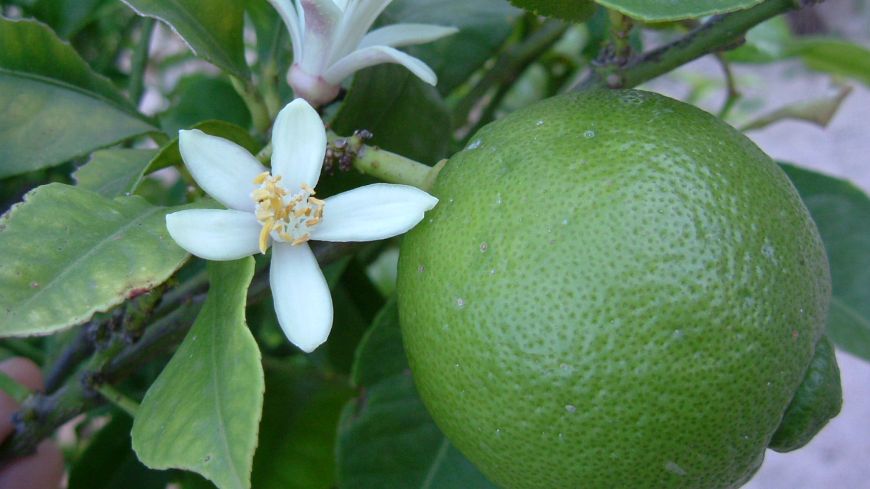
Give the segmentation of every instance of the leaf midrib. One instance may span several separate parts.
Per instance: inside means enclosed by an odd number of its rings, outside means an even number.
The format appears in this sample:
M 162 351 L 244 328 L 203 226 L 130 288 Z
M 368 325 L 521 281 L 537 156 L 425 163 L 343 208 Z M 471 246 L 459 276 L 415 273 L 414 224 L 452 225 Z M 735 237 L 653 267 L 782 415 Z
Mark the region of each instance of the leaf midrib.
M 89 258 L 96 252 L 103 249 L 108 243 L 121 234 L 127 231 L 133 226 L 163 210 L 162 208 L 156 207 L 155 208 L 147 209 L 145 213 L 137 217 L 100 241 L 100 243 L 81 255 L 63 269 L 42 287 L 23 301 L 18 303 L 7 315 L 7 317 L 19 314 L 22 309 L 26 310 L 33 301 L 57 284 L 59 280 L 63 278 L 79 265 L 83 261 Z

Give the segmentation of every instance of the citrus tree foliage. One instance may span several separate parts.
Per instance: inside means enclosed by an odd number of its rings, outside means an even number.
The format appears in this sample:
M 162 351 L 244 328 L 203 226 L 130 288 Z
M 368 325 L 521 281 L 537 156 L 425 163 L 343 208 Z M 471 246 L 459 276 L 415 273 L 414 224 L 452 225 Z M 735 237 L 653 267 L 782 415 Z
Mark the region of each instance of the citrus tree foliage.
M 547 243 L 549 216 L 520 216 L 537 196 L 568 186 L 586 156 L 575 151 L 576 166 L 539 165 L 538 175 L 483 191 L 508 173 L 508 159 L 529 149 L 544 116 L 506 136 L 514 155 L 502 155 L 475 135 L 488 124 L 545 99 L 568 92 L 634 88 L 702 56 L 716 56 L 725 67 L 753 68 L 791 60 L 791 73 L 821 73 L 843 87 L 831 97 L 813 96 L 765 114 L 740 100 L 740 80 L 728 75 L 715 86 L 726 95 L 716 123 L 753 131 L 791 118 L 825 125 L 849 99 L 850 86 L 870 86 L 870 49 L 835 36 L 797 35 L 785 18 L 794 9 L 826 8 L 792 0 L 395 0 L 391 1 L 285 0 L 11 0 L 0 3 L 0 358 L 28 356 L 45 372 L 46 391 L 29 393 L 12 378 L 0 375 L 0 388 L 23 402 L 14 430 L 0 447 L 0 463 L 12 463 L 72 419 L 77 429 L 64 432 L 69 488 L 196 488 L 491 488 L 523 484 L 506 469 L 493 476 L 487 460 L 503 431 L 448 438 L 457 429 L 432 399 L 416 390 L 454 377 L 482 392 L 500 387 L 450 361 L 422 375 L 419 351 L 450 352 L 436 341 L 416 342 L 409 363 L 400 324 L 409 292 L 406 275 L 427 279 L 426 264 L 402 262 L 403 278 L 396 281 L 401 235 L 419 223 L 437 230 L 441 218 L 467 231 L 473 222 L 495 224 L 487 209 L 511 206 L 510 224 L 536 242 L 531 262 L 561 263 L 547 253 L 572 253 Z M 824 330 L 783 344 L 806 345 L 787 385 L 776 385 L 779 397 L 792 398 L 783 427 L 745 433 L 745 439 L 786 452 L 807 442 L 840 407 L 838 372 L 827 339 L 837 348 L 870 360 L 870 201 L 863 191 L 844 180 L 783 163 L 791 197 L 814 219 L 829 262 L 831 299 Z M 440 282 L 437 297 L 414 297 L 434 307 L 418 315 L 451 318 L 471 311 L 485 288 L 466 280 Z M 495 170 L 462 195 L 489 199 L 483 205 L 455 206 L 445 186 L 464 159 L 451 156 L 478 151 Z M 438 261 L 471 264 L 499 256 L 486 238 L 459 230 L 448 238 L 474 246 L 437 246 Z M 662 172 L 653 153 L 642 177 L 622 174 L 595 187 L 606 196 L 617 187 L 653 196 L 646 184 Z M 508 344 L 510 350 L 529 354 L 490 378 L 501 379 L 517 368 L 544 368 L 554 360 L 537 356 L 533 340 Z M 533 323 L 548 315 L 546 304 L 528 304 L 518 299 L 501 302 Z M 594 121 L 561 141 L 611 137 L 627 126 L 595 127 Z M 603 310 L 632 311 L 631 296 L 586 296 L 583 301 L 606 300 Z M 520 266 L 507 260 L 487 268 L 485 279 L 505 292 L 522 280 L 498 283 L 499 268 Z M 667 460 L 654 468 L 669 480 L 686 479 L 683 462 Z M 642 114 L 630 92 L 624 92 L 626 114 Z M 634 138 L 608 153 L 619 157 L 632 151 Z M 300 342 L 315 328 L 327 342 Z M 425 252 L 425 243 L 401 254 L 406 260 Z M 640 256 L 648 242 L 619 247 Z M 448 336 L 447 323 L 426 325 Z M 734 130 L 735 145 L 752 144 Z M 487 340 L 475 355 L 487 360 Z M 699 402 L 714 402 L 707 389 Z M 559 415 L 577 407 L 565 402 Z M 476 273 L 470 264 L 457 274 Z

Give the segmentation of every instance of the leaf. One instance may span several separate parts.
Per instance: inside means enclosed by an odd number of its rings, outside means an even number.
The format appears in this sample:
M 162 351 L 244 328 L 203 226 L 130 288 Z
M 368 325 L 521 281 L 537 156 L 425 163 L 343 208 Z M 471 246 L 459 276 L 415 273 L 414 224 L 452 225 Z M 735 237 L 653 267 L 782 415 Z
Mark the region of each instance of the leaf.
M 786 164 L 782 164 L 785 170 L 797 188 L 817 225 L 827 251 L 830 264 L 833 287 L 833 297 L 828 324 L 828 336 L 843 350 L 870 360 L 870 197 L 849 182 Z
M 335 460 L 334 445 L 338 421 L 342 406 L 352 397 L 352 390 L 343 382 L 333 379 L 328 379 L 310 366 L 284 363 L 270 365 L 266 370 L 266 393 L 259 445 L 254 459 L 253 486 L 258 489 L 329 489 L 335 486 Z
M 105 197 L 110 198 L 128 195 L 133 192 L 143 177 L 145 170 L 156 154 L 156 150 L 142 149 L 110 149 L 95 152 L 87 163 L 75 171 L 73 175 L 79 187 L 95 192 Z
M 345 100 L 331 125 L 338 134 L 349 135 L 359 129 L 367 129 L 375 135 L 370 144 L 375 144 L 413 159 L 434 164 L 446 156 L 451 136 L 451 120 L 447 107 L 436 90 L 423 82 L 404 68 L 393 65 L 381 65 L 359 72 L 356 76 Z
M 375 318 L 371 327 L 363 338 L 357 350 L 351 376 L 353 384 L 357 386 L 367 386 L 374 385 L 387 378 L 405 373 L 409 368 L 402 344 L 401 333 L 399 327 L 398 310 L 395 296 L 382 309 Z
M 459 488 L 496 489 L 467 459 L 453 447 L 431 419 L 416 391 L 407 369 L 407 363 L 401 343 L 396 302 L 392 299 L 375 319 L 373 327 L 360 345 L 353 371 L 354 382 L 365 387 L 364 395 L 346 405 L 342 413 L 337 442 L 339 486 L 357 489 L 452 489 Z
M 762 2 L 764 0 L 594 0 L 599 4 L 615 10 L 633 18 L 649 22 L 658 22 L 698 18 L 714 14 L 720 14 L 738 10 L 746 9 Z
M 173 105 L 170 109 L 160 115 L 161 125 L 167 134 L 176 134 L 181 129 L 186 128 L 206 120 L 221 120 L 232 123 L 241 127 L 249 127 L 251 122 L 251 116 L 244 102 L 229 82 L 223 79 L 212 78 L 199 74 L 182 78 L 171 97 Z M 217 105 L 214 101 L 221 101 Z
M 147 392 L 135 419 L 132 432 L 133 447 L 140 460 L 153 469 L 179 468 L 197 472 L 213 482 L 221 489 L 249 488 L 251 471 L 263 403 L 264 379 L 258 347 L 245 322 L 244 314 L 247 290 L 253 276 L 254 259 L 247 258 L 230 262 L 209 262 L 210 290 L 206 301 L 192 328 L 170 362 Z
M 61 40 L 45 25 L 33 20 L 12 20 L 0 17 L 0 54 L 0 71 L 22 75 L 28 74 L 34 77 L 78 88 L 93 95 L 107 100 L 136 115 L 135 108 L 112 84 L 108 79 L 93 72 L 87 64 L 69 44 Z
M 789 54 L 798 56 L 812 69 L 836 75 L 850 77 L 870 86 L 870 49 L 844 40 L 820 38 L 800 38 L 793 41 L 787 48 Z
M 198 129 L 210 135 L 221 137 L 232 141 L 240 145 L 245 148 L 253 154 L 257 153 L 260 146 L 250 135 L 245 129 L 228 122 L 217 120 L 209 120 L 193 125 L 190 129 Z M 178 136 L 177 136 L 161 148 L 159 153 L 154 157 L 149 166 L 147 172 L 152 172 L 164 168 L 176 165 L 179 165 L 183 163 L 178 144 Z
M 188 45 L 196 55 L 241 78 L 248 78 L 249 70 L 244 57 L 243 33 L 244 17 L 244 2 L 235 0 L 122 0 L 140 15 L 152 17 L 162 21 L 171 27 Z
M 138 489 L 165 489 L 169 481 L 170 473 L 149 470 L 137 460 L 131 446 L 130 432 L 133 422 L 127 414 L 118 414 L 93 437 L 85 451 L 76 459 L 69 476 L 68 489 L 112 489 L 124 487 L 134 487 Z
M 836 94 L 815 99 L 801 101 L 781 108 L 759 117 L 740 127 L 740 131 L 744 132 L 763 128 L 778 122 L 791 119 L 806 121 L 825 128 L 833 118 L 846 98 L 851 93 L 852 88 L 848 86 L 842 86 Z
M 27 20 L 10 20 L 0 17 L 0 85 L 0 110 L 3 114 L 0 124 L 0 178 L 23 173 L 58 164 L 91 151 L 155 129 L 106 79 L 94 73 L 70 46 L 59 39 L 43 24 Z
M 95 11 L 101 6 L 106 4 L 108 0 L 37 0 L 33 7 L 35 15 L 50 25 L 61 37 L 69 38 L 93 19 Z
M 348 404 L 343 411 L 338 435 L 338 471 L 340 487 L 359 489 L 453 489 L 463 487 L 479 489 L 497 489 L 476 468 L 455 449 L 438 429 L 427 412 L 417 394 L 410 376 L 401 375 L 391 377 L 367 389 L 365 398 Z
M 467 81 L 483 64 L 497 52 L 512 32 L 514 21 L 522 11 L 512 7 L 505 0 L 395 0 L 379 18 L 378 25 L 401 23 L 422 23 L 458 27 L 460 32 L 434 42 L 405 48 L 409 53 L 424 60 L 438 75 L 438 90 L 443 94 L 448 94 Z
M 36 189 L 25 195 L 25 201 L 0 218 L 0 253 L 4 257 L 0 264 L 0 336 L 47 334 L 85 321 L 98 311 L 104 311 L 121 302 L 137 290 L 148 289 L 164 281 L 181 266 L 188 256 L 169 236 L 165 226 L 165 214 L 179 209 L 154 207 L 138 196 L 124 197 L 111 200 L 87 190 L 61 184 L 49 184 Z
M 582 22 L 588 19 L 595 13 L 596 5 L 592 0 L 510 0 L 511 3 L 518 7 L 522 8 L 538 15 L 558 18 L 573 22 Z

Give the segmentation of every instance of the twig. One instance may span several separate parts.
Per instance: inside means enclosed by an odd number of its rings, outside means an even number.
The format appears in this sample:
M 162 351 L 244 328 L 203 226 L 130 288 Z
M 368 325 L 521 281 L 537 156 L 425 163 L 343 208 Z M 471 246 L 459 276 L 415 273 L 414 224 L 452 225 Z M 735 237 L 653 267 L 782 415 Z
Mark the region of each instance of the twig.
M 0 445 L 0 468 L 13 458 L 33 453 L 39 442 L 53 433 L 55 429 L 80 414 L 104 402 L 104 394 L 115 392 L 110 386 L 123 380 L 156 357 L 173 349 L 183 340 L 205 300 L 205 292 L 187 297 L 177 297 L 179 304 L 161 318 L 152 321 L 139 339 L 132 343 L 123 329 L 111 332 L 107 338 L 103 338 L 93 355 L 81 368 L 53 393 L 31 395 L 13 417 L 15 432 Z M 355 249 L 354 245 L 326 243 L 315 243 L 313 247 L 314 254 L 323 266 Z M 265 297 L 268 287 L 268 279 L 263 266 L 248 291 L 248 304 Z
M 738 100 L 740 99 L 741 95 L 736 86 L 736 80 L 730 65 L 721 52 L 716 52 L 715 56 L 721 67 L 725 78 L 726 88 L 726 97 L 718 114 L 719 118 L 724 120 L 728 115 Z
M 45 379 L 45 392 L 50 393 L 56 391 L 84 360 L 92 354 L 94 350 L 94 345 L 92 339 L 92 328 L 96 327 L 96 322 L 92 321 L 80 327 L 80 330 L 72 342 L 67 344 L 59 356 L 57 361 L 52 365 Z
M 539 56 L 555 44 L 568 28 L 568 24 L 557 20 L 547 20 L 541 27 L 520 43 L 513 46 L 499 56 L 490 69 L 471 90 L 456 103 L 453 109 L 453 116 L 457 126 L 462 126 L 474 121 L 469 121 L 470 114 L 479 107 L 480 100 L 495 86 L 505 84 L 510 84 L 515 80 L 533 63 L 538 60 Z
M 140 38 L 134 49 L 131 60 L 131 70 L 128 88 L 130 100 L 137 106 L 141 100 L 144 90 L 144 79 L 148 61 L 150 43 L 155 25 L 155 19 L 149 17 L 145 17 L 142 22 Z
M 700 26 L 675 41 L 648 52 L 630 61 L 623 66 L 613 65 L 600 66 L 591 72 L 587 78 L 579 83 L 576 89 L 583 89 L 597 87 L 620 88 L 630 88 L 661 75 L 704 55 L 738 46 L 742 43 L 744 33 L 754 26 L 766 20 L 791 10 L 818 3 L 822 0 L 768 0 L 751 8 L 727 14 L 713 16 Z

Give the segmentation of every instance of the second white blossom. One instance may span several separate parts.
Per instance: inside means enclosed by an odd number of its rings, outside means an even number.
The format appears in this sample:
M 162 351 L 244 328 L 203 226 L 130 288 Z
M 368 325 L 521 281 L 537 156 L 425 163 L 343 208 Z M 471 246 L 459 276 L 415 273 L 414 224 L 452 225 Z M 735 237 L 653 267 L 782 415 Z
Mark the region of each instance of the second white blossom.
M 425 82 L 435 85 L 437 81 L 435 73 L 421 60 L 394 48 L 430 42 L 457 32 L 457 28 L 423 24 L 395 24 L 369 31 L 376 19 L 393 0 L 293 0 L 269 0 L 281 16 L 289 31 L 293 49 L 294 61 L 287 78 L 296 95 L 307 100 L 312 105 L 319 106 L 331 101 L 338 94 L 342 80 L 356 71 L 366 67 L 384 63 L 400 63 Z

